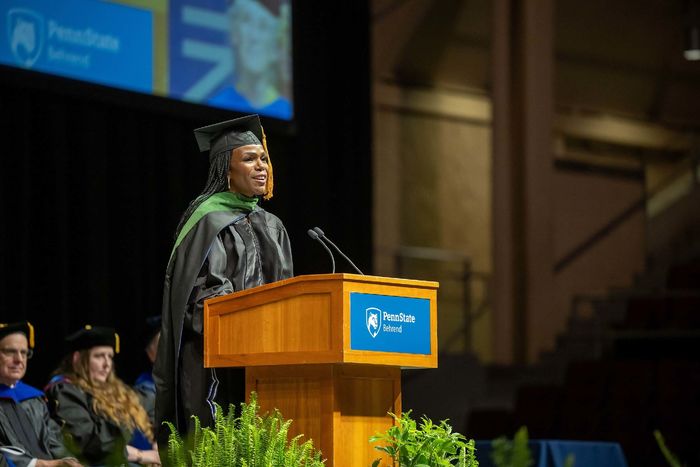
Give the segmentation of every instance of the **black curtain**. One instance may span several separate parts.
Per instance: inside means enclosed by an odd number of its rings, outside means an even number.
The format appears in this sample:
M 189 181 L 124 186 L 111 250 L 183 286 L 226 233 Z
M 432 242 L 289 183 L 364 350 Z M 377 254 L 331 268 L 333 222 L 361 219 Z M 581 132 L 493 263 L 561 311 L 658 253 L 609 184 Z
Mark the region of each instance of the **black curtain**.
M 146 316 L 160 313 L 163 275 L 170 252 L 174 228 L 189 201 L 202 189 L 207 173 L 207 156 L 198 153 L 191 129 L 238 115 L 228 112 L 114 90 L 60 78 L 2 67 L 0 71 L 0 132 L 3 150 L 0 159 L 2 229 L 0 233 L 0 323 L 29 319 L 37 329 L 37 349 L 25 381 L 41 388 L 62 355 L 62 337 L 86 323 L 116 327 L 122 338 L 122 352 L 117 361 L 118 374 L 129 383 L 146 365 L 142 339 Z M 275 171 L 275 197 L 262 205 L 282 218 L 290 233 L 297 274 L 330 272 L 326 253 L 305 235 L 308 228 L 319 224 L 367 272 L 371 272 L 371 187 L 368 5 L 364 2 L 294 2 L 295 118 L 292 124 L 262 118 Z

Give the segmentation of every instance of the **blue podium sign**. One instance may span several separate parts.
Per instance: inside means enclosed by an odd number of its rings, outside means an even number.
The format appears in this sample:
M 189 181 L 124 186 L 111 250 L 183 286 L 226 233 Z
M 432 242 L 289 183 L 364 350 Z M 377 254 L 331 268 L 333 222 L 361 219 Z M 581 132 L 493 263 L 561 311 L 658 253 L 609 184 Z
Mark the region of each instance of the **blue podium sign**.
M 403 297 L 350 292 L 350 349 L 355 350 L 362 350 L 430 355 L 431 350 L 430 331 L 430 299 Z
M 11 0 L 0 3 L 0 63 L 23 68 L 149 93 L 153 87 L 153 24 L 151 12 L 136 8 L 94 0 Z

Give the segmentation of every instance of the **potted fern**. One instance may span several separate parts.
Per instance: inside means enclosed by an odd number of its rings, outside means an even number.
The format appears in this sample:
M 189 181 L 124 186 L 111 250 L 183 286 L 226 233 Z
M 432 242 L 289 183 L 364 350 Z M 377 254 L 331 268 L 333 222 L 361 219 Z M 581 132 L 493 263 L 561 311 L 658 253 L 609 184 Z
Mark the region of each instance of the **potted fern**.
M 171 431 L 169 436 L 167 452 L 167 465 L 173 467 L 319 467 L 325 465 L 321 458 L 321 452 L 314 449 L 312 440 L 301 442 L 302 434 L 288 440 L 289 427 L 293 421 L 284 419 L 277 409 L 260 417 L 257 396 L 253 391 L 250 398 L 250 403 L 241 403 L 241 417 L 235 417 L 235 407 L 231 405 L 226 415 L 217 403 L 215 410 L 214 428 L 201 427 L 199 419 L 194 415 L 195 429 L 185 441 L 170 422 L 165 422 Z
M 463 467 L 479 467 L 475 455 L 474 439 L 467 440 L 463 435 L 452 431 L 452 427 L 444 420 L 435 425 L 429 418 L 424 416 L 419 425 L 410 417 L 410 410 L 398 417 L 394 414 L 390 413 L 396 423 L 385 432 L 376 434 L 370 438 L 370 442 L 378 442 L 385 443 L 374 448 L 385 453 L 391 457 L 395 466 L 400 467 L 454 466 Z M 382 459 L 378 459 L 373 462 L 372 467 L 378 467 Z

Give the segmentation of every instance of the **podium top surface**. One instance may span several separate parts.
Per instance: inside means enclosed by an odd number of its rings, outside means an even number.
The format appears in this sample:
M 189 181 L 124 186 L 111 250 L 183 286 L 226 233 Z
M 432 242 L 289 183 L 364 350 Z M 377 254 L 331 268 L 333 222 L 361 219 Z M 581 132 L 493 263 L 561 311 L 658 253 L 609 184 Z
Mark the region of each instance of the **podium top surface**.
M 350 282 L 364 284 L 391 285 L 417 288 L 428 289 L 439 289 L 439 282 L 420 280 L 367 275 L 363 275 L 347 273 L 334 273 L 332 274 L 323 274 L 301 275 L 256 287 L 235 292 L 236 297 L 241 297 L 291 285 L 307 282 Z M 230 295 L 218 296 L 207 301 L 212 304 L 229 299 Z

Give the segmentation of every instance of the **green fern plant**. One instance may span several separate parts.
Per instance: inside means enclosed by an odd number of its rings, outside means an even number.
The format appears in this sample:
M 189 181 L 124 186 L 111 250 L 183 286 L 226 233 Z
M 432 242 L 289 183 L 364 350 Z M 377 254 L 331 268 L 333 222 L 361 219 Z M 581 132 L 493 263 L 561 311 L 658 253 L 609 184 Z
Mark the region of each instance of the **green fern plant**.
M 385 444 L 374 447 L 378 450 L 387 453 L 393 460 L 394 465 L 398 467 L 456 466 L 461 467 L 479 467 L 475 455 L 474 440 L 468 440 L 462 435 L 452 431 L 452 427 L 444 420 L 436 424 L 424 415 L 419 425 L 410 417 L 410 410 L 399 417 L 392 413 L 388 414 L 394 418 L 395 424 L 385 432 L 376 434 L 369 439 L 370 443 L 381 442 Z M 378 467 L 382 459 L 378 459 L 373 462 L 372 467 Z
M 512 441 L 509 440 L 505 437 L 500 437 L 492 441 L 492 448 L 491 459 L 496 467 L 529 467 L 534 463 L 532 457 L 531 452 L 528 446 L 528 433 L 527 428 L 523 426 L 516 432 Z
M 167 465 L 171 467 L 322 467 L 321 452 L 314 449 L 312 440 L 301 442 L 302 435 L 297 436 L 288 441 L 288 432 L 292 421 L 284 419 L 277 409 L 263 416 L 258 415 L 257 395 L 253 391 L 250 398 L 250 403 L 241 403 L 241 417 L 235 417 L 235 407 L 231 404 L 226 415 L 219 405 L 215 405 L 214 427 L 202 427 L 198 418 L 193 416 L 195 427 L 191 434 L 184 440 L 171 423 L 165 422 L 171 432 L 168 439 Z

